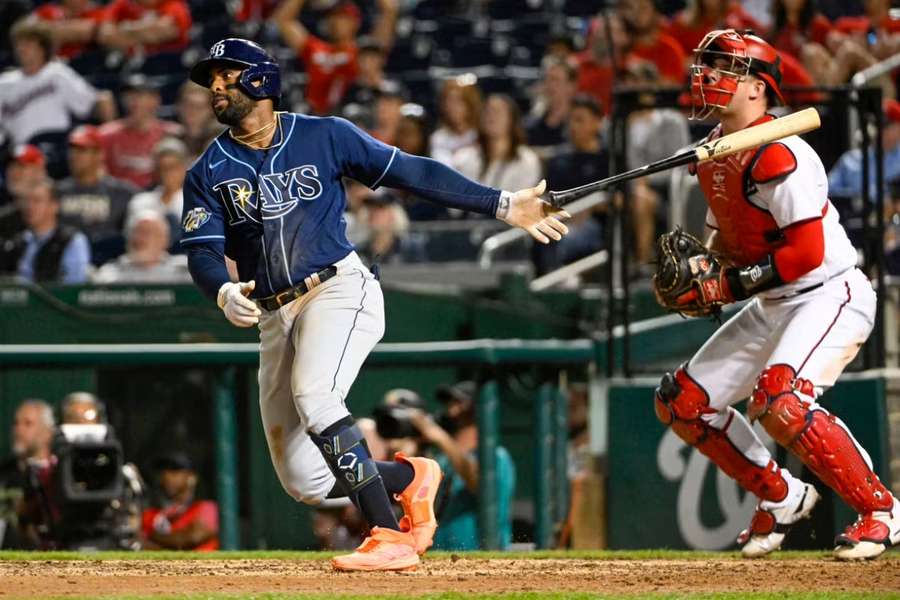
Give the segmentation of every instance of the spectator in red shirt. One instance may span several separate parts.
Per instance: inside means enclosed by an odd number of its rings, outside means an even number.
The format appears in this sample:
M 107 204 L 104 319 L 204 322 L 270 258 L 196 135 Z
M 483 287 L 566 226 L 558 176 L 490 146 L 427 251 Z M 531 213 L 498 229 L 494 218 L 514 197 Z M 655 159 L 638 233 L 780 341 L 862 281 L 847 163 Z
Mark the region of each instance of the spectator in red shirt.
M 655 63 L 662 80 L 671 84 L 682 84 L 686 78 L 686 55 L 678 41 L 663 31 L 664 18 L 658 13 L 652 0 L 628 0 L 620 3 L 619 11 L 631 39 L 628 58 L 639 58 Z
M 142 189 L 148 189 L 154 182 L 154 168 L 153 149 L 161 139 L 168 136 L 179 137 L 182 129 L 177 123 L 160 120 L 157 115 L 161 100 L 158 89 L 145 76 L 138 74 L 128 79 L 124 91 L 124 101 L 126 109 L 126 116 L 101 126 L 100 131 L 105 151 L 107 171 L 110 176 L 129 181 Z
M 142 516 L 142 532 L 145 549 L 160 549 L 206 551 L 213 551 L 219 548 L 218 532 L 219 528 L 218 508 L 216 503 L 212 501 L 194 499 L 197 485 L 197 474 L 192 462 L 187 456 L 181 453 L 173 453 L 160 458 L 157 462 L 159 488 L 162 496 L 161 506 L 146 509 Z
M 235 19 L 240 23 L 262 21 L 269 18 L 278 3 L 278 0 L 242 0 L 240 5 L 235 13 Z
M 99 28 L 103 21 L 106 13 L 105 9 L 91 0 L 61 0 L 57 2 L 49 2 L 36 8 L 32 14 L 33 17 L 47 22 L 56 45 L 58 49 L 57 54 L 63 58 L 70 59 L 82 54 L 88 47 L 94 44 Z
M 188 34 L 192 24 L 189 7 L 184 0 L 114 0 L 106 7 L 106 19 L 98 31 L 98 41 L 106 47 L 132 53 L 138 48 L 143 48 L 144 55 L 151 56 L 155 54 L 181 51 L 188 45 L 189 39 Z
M 585 50 L 577 55 L 578 71 L 577 87 L 579 91 L 589 94 L 597 100 L 602 111 L 607 112 L 611 105 L 613 84 L 617 67 L 622 64 L 629 45 L 630 39 L 620 16 L 613 13 L 607 17 L 599 16 L 592 20 Z M 610 49 L 610 39 L 613 43 Z
M 304 63 L 308 76 L 306 97 L 313 113 L 327 114 L 335 108 L 358 75 L 358 49 L 356 37 L 361 19 L 359 10 L 353 2 L 344 0 L 336 4 L 327 15 L 325 27 L 330 41 L 325 41 L 309 32 L 298 19 L 305 0 L 284 0 L 273 13 L 272 18 L 278 28 L 285 43 L 296 51 Z M 392 48 L 397 11 L 397 0 L 379 0 L 380 14 L 373 28 L 372 36 L 387 53 Z
M 690 57 L 708 32 L 718 29 L 734 29 L 739 31 L 745 29 L 751 29 L 758 32 L 762 32 L 766 29 L 748 13 L 742 7 L 739 3 L 732 0 L 688 0 L 686 8 L 675 14 L 667 28 L 667 32 L 678 41 L 684 52 Z

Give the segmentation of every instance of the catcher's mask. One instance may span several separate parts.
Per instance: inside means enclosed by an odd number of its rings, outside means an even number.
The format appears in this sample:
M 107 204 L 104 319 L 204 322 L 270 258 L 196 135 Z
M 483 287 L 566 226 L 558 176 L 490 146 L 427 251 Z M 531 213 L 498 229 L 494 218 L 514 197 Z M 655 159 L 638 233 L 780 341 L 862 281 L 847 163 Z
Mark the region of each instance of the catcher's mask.
M 770 104 L 786 104 L 780 89 L 782 75 L 780 56 L 770 44 L 750 32 L 739 33 L 732 29 L 712 31 L 706 35 L 694 52 L 694 62 L 691 67 L 692 119 L 702 120 L 710 116 L 715 109 L 723 109 L 728 106 L 737 90 L 739 83 L 751 74 L 763 80 L 766 84 Z

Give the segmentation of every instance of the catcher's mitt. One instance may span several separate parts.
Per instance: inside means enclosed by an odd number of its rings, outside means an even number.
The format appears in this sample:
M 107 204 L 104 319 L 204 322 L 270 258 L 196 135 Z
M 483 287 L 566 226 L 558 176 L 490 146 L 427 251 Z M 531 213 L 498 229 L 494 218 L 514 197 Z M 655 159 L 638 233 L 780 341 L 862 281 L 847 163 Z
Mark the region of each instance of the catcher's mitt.
M 700 240 L 677 227 L 675 230 L 661 235 L 656 242 L 656 271 L 652 280 L 658 303 L 666 309 L 691 317 L 718 316 L 723 305 L 734 301 L 728 289 L 721 262 Z

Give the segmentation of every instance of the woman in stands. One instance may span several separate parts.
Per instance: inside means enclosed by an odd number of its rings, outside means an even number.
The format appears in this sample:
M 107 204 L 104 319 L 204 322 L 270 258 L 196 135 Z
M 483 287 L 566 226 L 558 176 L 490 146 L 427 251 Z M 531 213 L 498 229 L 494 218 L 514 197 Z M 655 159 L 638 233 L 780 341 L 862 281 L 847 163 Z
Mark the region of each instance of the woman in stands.
M 480 183 L 503 189 L 521 189 L 517 185 L 528 181 L 532 181 L 542 172 L 542 165 L 536 153 L 525 144 L 525 137 L 521 122 L 521 114 L 518 106 L 512 98 L 501 94 L 491 94 L 487 99 L 481 116 L 476 145 L 462 149 L 455 155 L 453 164 L 455 168 L 468 177 Z
M 439 94 L 438 105 L 440 124 L 430 138 L 431 158 L 448 165 L 452 164 L 454 154 L 461 149 L 475 144 L 478 136 L 477 129 L 481 111 L 481 92 L 475 84 L 474 75 L 463 75 L 456 78 L 445 81 Z

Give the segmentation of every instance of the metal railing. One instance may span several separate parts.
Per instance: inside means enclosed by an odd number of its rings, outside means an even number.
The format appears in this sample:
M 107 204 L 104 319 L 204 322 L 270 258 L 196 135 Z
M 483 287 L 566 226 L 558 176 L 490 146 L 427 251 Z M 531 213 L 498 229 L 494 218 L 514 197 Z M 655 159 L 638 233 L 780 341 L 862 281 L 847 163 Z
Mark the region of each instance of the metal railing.
M 507 230 L 491 236 L 483 242 L 479 251 L 478 264 L 483 269 L 489 269 L 493 264 L 493 258 L 497 251 L 521 239 L 528 237 L 528 233 L 522 229 L 517 228 Z M 609 203 L 609 196 L 604 193 L 595 193 L 564 206 L 567 212 L 573 217 Z

